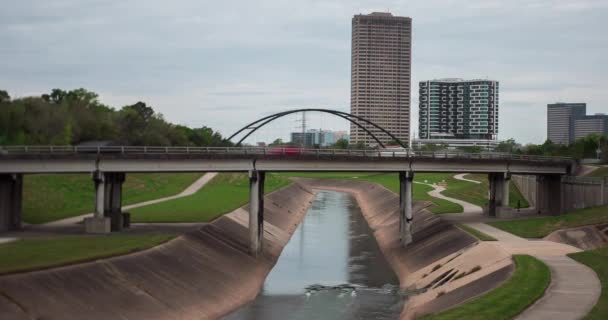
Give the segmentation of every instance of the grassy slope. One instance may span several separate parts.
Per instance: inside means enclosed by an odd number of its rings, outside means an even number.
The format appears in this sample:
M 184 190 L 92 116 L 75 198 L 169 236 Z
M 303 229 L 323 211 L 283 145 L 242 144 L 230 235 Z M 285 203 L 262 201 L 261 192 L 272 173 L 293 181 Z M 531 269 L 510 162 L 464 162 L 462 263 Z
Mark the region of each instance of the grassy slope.
M 463 224 L 458 224 L 457 226 L 464 231 L 472 235 L 478 239 L 482 241 L 496 241 L 498 240 L 482 232 Z
M 393 192 L 398 193 L 399 187 L 399 181 L 398 174 L 394 173 L 373 173 L 351 172 L 341 172 L 335 173 L 331 172 L 325 173 L 317 172 L 311 173 L 296 172 L 292 173 L 285 173 L 281 175 L 296 177 L 317 178 L 346 179 L 354 179 L 368 181 L 378 183 L 382 185 Z M 431 211 L 438 214 L 445 213 L 458 213 L 463 211 L 462 206 L 442 199 L 433 198 L 426 193 L 433 189 L 427 185 L 415 184 L 413 188 L 413 199 L 421 201 L 430 201 L 436 204 L 431 209 Z M 420 173 L 415 175 L 415 181 L 426 183 L 438 183 L 449 178 L 449 174 Z
M 38 224 L 87 213 L 92 211 L 94 206 L 94 187 L 90 176 L 85 174 L 64 174 L 60 175 L 25 175 L 24 185 L 23 218 L 25 222 Z M 128 174 L 123 188 L 123 204 L 125 205 L 177 194 L 200 177 L 201 173 L 182 173 L 178 174 Z
M 32 270 L 59 266 L 92 260 L 117 255 L 125 254 L 146 249 L 172 239 L 173 235 L 113 235 L 109 236 L 66 236 L 51 238 L 30 238 L 0 245 L 0 274 Z
M 501 286 L 485 294 L 480 297 L 454 308 L 438 314 L 425 317 L 423 319 L 441 320 L 454 319 L 483 320 L 492 320 L 511 319 L 515 316 L 520 313 L 542 296 L 550 282 L 550 270 L 544 263 L 530 256 L 520 255 L 514 256 L 516 269 L 512 277 Z
M 598 301 L 590 313 L 584 318 L 590 320 L 597 320 L 608 319 L 608 247 L 603 247 L 598 249 L 577 253 L 569 254 L 570 257 L 586 265 L 594 270 L 600 279 L 602 287 L 602 292 Z
M 608 206 L 603 206 L 578 210 L 571 213 L 558 216 L 528 219 L 524 220 L 502 221 L 498 221 L 490 223 L 491 225 L 524 238 L 541 238 L 559 229 L 568 228 L 601 223 L 608 223 Z
M 222 173 L 217 176 L 203 188 L 193 195 L 156 204 L 130 210 L 132 222 L 205 222 L 210 221 L 221 215 L 232 211 L 245 204 L 249 201 L 249 181 L 246 174 L 238 173 Z M 266 176 L 265 187 L 265 194 L 285 186 L 292 182 L 286 178 L 275 174 L 270 174 Z
M 593 171 L 587 175 L 585 176 L 592 177 L 607 177 L 608 175 L 608 166 L 603 166 Z
M 468 174 L 466 178 L 482 182 L 480 184 L 476 184 L 455 179 L 451 176 L 447 181 L 448 185 L 448 189 L 442 192 L 444 195 L 462 200 L 481 206 L 487 205 L 488 199 L 487 201 L 489 186 L 488 178 L 486 174 Z M 519 200 L 522 208 L 526 208 L 530 206 L 524 197 L 523 197 L 514 183 L 510 183 L 509 205 L 516 208 Z

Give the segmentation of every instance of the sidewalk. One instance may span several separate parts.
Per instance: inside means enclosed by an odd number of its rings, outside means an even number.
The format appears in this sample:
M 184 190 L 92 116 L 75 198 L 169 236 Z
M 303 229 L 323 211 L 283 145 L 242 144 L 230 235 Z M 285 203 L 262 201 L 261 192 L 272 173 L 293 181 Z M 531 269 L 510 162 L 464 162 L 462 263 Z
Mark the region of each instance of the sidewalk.
M 495 244 L 511 254 L 525 254 L 533 256 L 547 264 L 551 271 L 551 283 L 542 298 L 528 308 L 515 319 L 522 320 L 540 320 L 544 319 L 553 320 L 567 320 L 582 319 L 593 308 L 601 293 L 601 284 L 594 271 L 566 256 L 567 254 L 582 251 L 572 246 L 545 240 L 527 240 L 483 223 L 466 223 L 467 226 L 474 228 L 497 239 Z
M 477 216 L 482 215 L 483 211 L 482 207 L 457 199 L 446 196 L 440 193 L 446 189 L 445 187 L 433 184 L 427 184 L 419 182 L 415 182 L 413 183 L 425 185 L 435 188 L 433 190 L 428 192 L 427 194 L 432 197 L 441 199 L 446 200 L 460 205 L 464 208 L 462 213 L 454 213 L 455 215 L 462 216 Z

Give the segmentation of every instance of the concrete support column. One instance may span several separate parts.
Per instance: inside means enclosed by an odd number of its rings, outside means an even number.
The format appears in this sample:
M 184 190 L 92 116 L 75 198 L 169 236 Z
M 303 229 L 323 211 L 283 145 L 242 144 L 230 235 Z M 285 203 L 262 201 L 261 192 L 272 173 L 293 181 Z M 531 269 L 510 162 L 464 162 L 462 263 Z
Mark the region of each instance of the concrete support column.
M 255 170 L 249 172 L 250 188 L 249 220 L 250 246 L 250 253 L 256 257 L 260 255 L 262 251 L 263 234 L 264 198 L 264 188 L 265 172 Z
M 492 173 L 488 174 L 489 186 L 489 201 L 488 205 L 487 210 L 488 215 L 493 217 L 497 216 L 497 212 L 499 211 L 501 207 L 509 207 L 509 191 L 510 173 L 499 172 L 501 173 Z
M 399 172 L 400 188 L 400 207 L 399 211 L 400 223 L 400 235 L 402 244 L 406 246 L 413 241 L 411 226 L 413 218 L 412 194 L 413 190 L 412 188 L 414 173 L 410 171 Z
M 93 180 L 95 187 L 95 204 L 94 217 L 84 219 L 85 229 L 87 233 L 109 233 L 111 230 L 111 219 L 105 216 L 105 210 L 107 203 L 106 196 L 109 192 L 106 186 L 106 174 L 98 171 L 93 174 Z
M 511 174 L 507 172 L 508 173 L 504 173 L 504 177 L 502 183 L 502 189 L 501 206 L 505 207 L 509 207 L 510 195 L 510 188 Z
M 0 231 L 8 231 L 21 229 L 22 196 L 23 190 L 23 174 L 0 174 Z
M 125 225 L 129 225 L 125 222 L 129 220 L 128 214 L 122 214 L 122 186 L 125 180 L 125 173 L 114 172 L 112 173 L 105 173 L 106 179 L 106 186 L 104 216 L 111 218 L 111 231 L 121 231 Z
M 558 215 L 564 213 L 564 194 L 563 196 L 564 189 L 562 183 L 562 175 L 539 175 L 537 178 L 537 189 L 536 206 L 538 213 L 543 214 Z

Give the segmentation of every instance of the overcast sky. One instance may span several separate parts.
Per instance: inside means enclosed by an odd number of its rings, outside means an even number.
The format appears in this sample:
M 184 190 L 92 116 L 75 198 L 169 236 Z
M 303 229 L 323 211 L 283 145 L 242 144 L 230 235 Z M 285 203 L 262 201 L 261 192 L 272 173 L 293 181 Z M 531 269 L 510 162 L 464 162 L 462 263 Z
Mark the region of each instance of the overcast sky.
M 69 89 L 83 87 L 100 94 L 102 102 L 118 107 L 142 100 L 152 106 L 170 121 L 195 127 L 210 126 L 227 135 L 247 122 L 268 114 L 298 107 L 322 107 L 350 111 L 350 83 L 351 18 L 354 14 L 386 11 L 413 18 L 412 128 L 417 132 L 418 104 L 418 81 L 443 77 L 488 78 L 500 81 L 500 139 L 513 138 L 523 142 L 543 142 L 546 137 L 546 104 L 558 101 L 587 102 L 588 113 L 608 112 L 608 0 L 468 0 L 330 1 L 254 1 L 64 0 L 7 0 L 0 11 L 0 86 L 14 96 L 38 95 L 53 88 Z M 286 133 L 297 124 L 292 117 L 251 138 L 262 141 Z M 349 126 L 341 120 L 311 115 L 311 125 L 345 130 Z

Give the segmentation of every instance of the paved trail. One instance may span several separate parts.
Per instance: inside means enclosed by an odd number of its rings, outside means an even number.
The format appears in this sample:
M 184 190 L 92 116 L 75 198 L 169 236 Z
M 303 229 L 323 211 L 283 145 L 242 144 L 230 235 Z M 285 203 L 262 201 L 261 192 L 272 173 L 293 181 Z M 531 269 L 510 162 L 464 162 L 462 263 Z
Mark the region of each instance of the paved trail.
M 601 284 L 594 271 L 587 267 L 566 256 L 565 254 L 582 251 L 572 246 L 550 241 L 540 240 L 527 240 L 488 225 L 483 223 L 467 223 L 467 225 L 491 236 L 499 240 L 495 243 L 511 254 L 526 254 L 534 256 L 548 265 L 551 271 L 551 282 L 543 297 L 514 319 L 521 320 L 569 320 L 582 319 L 593 308 L 601 293 Z
M 194 194 L 204 186 L 218 174 L 214 172 L 208 172 L 202 176 L 180 193 L 176 195 L 166 197 L 147 201 L 139 203 L 123 206 L 121 210 L 128 210 L 149 205 L 163 202 L 171 200 L 188 196 Z M 60 226 L 73 224 L 80 223 L 84 218 L 93 216 L 93 213 L 89 213 L 82 215 L 68 218 L 50 222 L 42 225 L 45 226 Z
M 484 211 L 481 207 L 468 202 L 446 196 L 440 193 L 446 189 L 445 187 L 433 184 L 427 184 L 419 182 L 414 183 L 426 185 L 435 188 L 427 193 L 430 197 L 438 198 L 452 202 L 461 205 L 463 208 L 463 213 L 456 213 L 460 216 L 465 215 L 479 215 Z
M 478 184 L 482 183 L 479 181 L 465 178 L 465 175 L 469 174 L 467 173 L 461 173 L 463 174 L 458 174 L 454 175 L 454 178 L 457 180 L 465 181 L 477 184 Z

